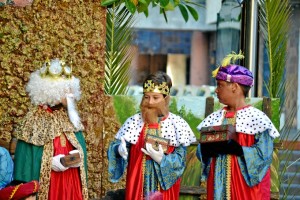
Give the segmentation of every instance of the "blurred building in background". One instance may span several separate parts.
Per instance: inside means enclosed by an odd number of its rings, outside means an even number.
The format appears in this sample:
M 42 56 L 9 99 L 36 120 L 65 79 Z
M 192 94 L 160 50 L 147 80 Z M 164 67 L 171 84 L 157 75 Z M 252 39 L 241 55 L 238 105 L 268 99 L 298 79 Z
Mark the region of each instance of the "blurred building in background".
M 215 85 L 215 81 L 211 76 L 211 72 L 219 65 L 223 57 L 232 51 L 238 52 L 241 48 L 243 40 L 243 32 L 247 32 L 243 18 L 243 9 L 247 9 L 244 4 L 237 0 L 200 0 L 201 7 L 196 8 L 199 14 L 199 18 L 197 22 L 190 15 L 187 24 L 184 20 L 178 8 L 174 11 L 167 13 L 167 23 L 157 7 L 151 8 L 148 18 L 141 14 L 137 15 L 137 22 L 134 26 L 134 36 L 133 45 L 136 53 L 132 65 L 132 77 L 130 83 L 131 87 L 140 85 L 146 76 L 150 73 L 159 70 L 165 71 L 171 76 L 174 86 L 178 91 L 176 94 L 203 94 L 203 88 L 208 87 L 212 90 Z M 292 7 L 292 12 L 291 27 L 289 39 L 287 63 L 285 78 L 293 81 L 296 85 L 300 85 L 299 76 L 300 66 L 299 61 L 300 53 L 300 34 L 299 30 L 300 18 L 300 0 L 292 0 L 290 3 Z M 251 95 L 256 97 L 269 96 L 264 85 L 269 76 L 268 59 L 265 49 L 264 43 L 259 32 L 259 27 L 257 27 L 257 60 L 252 72 L 256 75 L 255 91 Z M 300 106 L 300 87 L 292 87 L 293 92 L 291 94 L 284 109 L 287 116 L 289 116 L 293 109 Z M 300 112 L 298 111 L 294 121 L 294 127 L 300 130 Z M 191 88 L 199 88 L 194 90 L 199 92 L 187 92 Z

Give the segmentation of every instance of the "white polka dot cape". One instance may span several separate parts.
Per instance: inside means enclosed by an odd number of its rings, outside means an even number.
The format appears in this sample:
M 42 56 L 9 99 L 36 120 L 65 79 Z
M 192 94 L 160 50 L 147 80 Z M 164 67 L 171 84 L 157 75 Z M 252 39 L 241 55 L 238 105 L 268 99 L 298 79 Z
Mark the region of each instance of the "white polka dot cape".
M 274 138 L 278 137 L 279 133 L 271 121 L 265 113 L 254 107 L 250 106 L 249 106 L 237 111 L 236 116 L 236 132 L 253 135 L 256 134 L 260 133 L 266 130 L 269 130 L 269 135 Z M 214 112 L 204 119 L 196 128 L 200 131 L 202 127 L 215 126 L 221 125 L 226 111 L 225 109 L 221 109 L 219 110 Z
M 169 112 L 168 117 L 164 120 L 160 122 L 161 130 L 161 136 L 165 138 L 170 139 L 170 145 L 177 147 L 181 145 L 188 146 L 192 143 L 196 141 L 196 138 L 193 132 L 187 122 L 181 117 Z M 127 119 L 117 133 L 115 137 L 116 139 L 120 139 L 122 136 L 128 142 L 135 145 L 137 141 L 144 125 L 142 118 L 141 113 L 139 113 L 134 115 Z

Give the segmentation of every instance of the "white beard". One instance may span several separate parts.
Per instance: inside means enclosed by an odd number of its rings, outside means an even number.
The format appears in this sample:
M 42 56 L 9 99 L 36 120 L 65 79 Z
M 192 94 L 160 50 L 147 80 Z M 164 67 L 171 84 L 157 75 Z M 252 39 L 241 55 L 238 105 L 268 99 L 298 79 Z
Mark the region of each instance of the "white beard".
M 74 100 L 74 95 L 70 94 L 67 94 L 66 97 L 67 101 L 68 115 L 71 122 L 74 126 L 75 128 L 80 129 L 81 127 L 81 120 L 78 113 L 76 109 L 75 98 Z

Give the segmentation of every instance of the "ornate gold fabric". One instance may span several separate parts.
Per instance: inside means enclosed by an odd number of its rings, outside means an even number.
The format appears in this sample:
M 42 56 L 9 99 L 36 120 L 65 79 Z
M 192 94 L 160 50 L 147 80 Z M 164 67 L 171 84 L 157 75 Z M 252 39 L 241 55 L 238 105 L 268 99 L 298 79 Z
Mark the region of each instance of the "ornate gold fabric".
M 40 146 L 44 145 L 48 142 L 52 141 L 56 137 L 61 135 L 61 133 L 71 132 L 75 132 L 79 131 L 73 125 L 70 121 L 67 112 L 64 108 L 59 109 L 52 112 L 47 111 L 42 108 L 38 107 L 32 107 L 24 118 L 20 125 L 16 128 L 15 134 L 16 138 L 35 145 Z M 83 126 L 79 129 L 83 131 Z
M 40 181 L 39 198 L 42 199 L 48 199 L 48 193 L 50 184 L 51 168 L 51 164 L 53 153 L 53 144 L 52 142 L 48 142 L 48 143 L 44 145 L 44 148 L 42 160 L 40 174 Z M 82 192 L 83 198 L 84 200 L 88 200 L 88 189 L 86 183 L 87 178 L 86 175 L 84 167 L 84 162 L 81 162 L 80 167 L 80 175 L 82 187 Z M 77 140 L 75 134 L 72 132 L 65 133 L 65 134 L 67 138 L 74 147 L 79 150 L 80 155 L 83 159 L 84 158 L 83 151 L 81 146 Z
M 82 187 L 82 192 L 83 198 L 84 200 L 88 200 L 88 190 L 86 182 L 87 179 L 84 166 L 84 162 L 81 162 L 80 165 L 80 175 Z M 72 133 L 65 133 L 66 136 L 68 140 L 75 148 L 75 149 L 79 150 L 80 156 L 82 158 L 84 158 L 84 152 L 75 135 L 74 132 L 70 132 Z
M 53 144 L 52 142 L 48 142 L 48 143 L 44 145 L 43 152 L 42 160 L 41 162 L 40 177 L 39 181 L 40 183 L 40 187 L 38 195 L 39 195 L 39 199 L 48 199 L 48 193 L 50 184 L 51 170 L 52 161 L 53 153 Z
M 50 112 L 38 107 L 34 107 L 29 111 L 21 125 L 17 128 L 16 135 L 17 138 L 26 142 L 39 146 L 44 146 L 40 172 L 40 180 L 39 199 L 48 199 L 48 193 L 50 184 L 51 170 L 51 165 L 53 154 L 53 139 L 58 136 L 65 135 L 63 138 L 67 139 L 75 148 L 79 150 L 81 158 L 84 158 L 83 150 L 76 137 L 74 133 L 80 130 L 76 130 L 70 121 L 66 111 L 64 108 Z M 84 162 L 81 162 L 80 167 L 80 175 L 82 187 L 82 194 L 84 200 L 88 200 L 88 190 L 86 182 L 87 179 L 84 167 Z

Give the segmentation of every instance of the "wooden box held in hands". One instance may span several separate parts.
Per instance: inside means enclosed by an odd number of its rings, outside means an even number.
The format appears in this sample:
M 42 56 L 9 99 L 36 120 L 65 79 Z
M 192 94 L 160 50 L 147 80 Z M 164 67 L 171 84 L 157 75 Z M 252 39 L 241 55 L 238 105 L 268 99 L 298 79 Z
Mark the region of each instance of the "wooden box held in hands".
M 154 148 L 157 152 L 159 149 L 159 145 L 161 145 L 164 152 L 165 153 L 167 152 L 169 145 L 169 139 L 168 139 L 154 135 L 150 134 L 147 134 L 145 138 L 145 144 L 148 143 L 152 144 L 153 150 Z
M 79 164 L 81 161 L 80 154 L 78 153 L 73 153 L 75 154 L 70 154 L 65 156 L 61 158 L 60 159 L 61 164 L 65 167 L 69 167 Z
M 214 126 L 206 127 L 202 127 L 200 131 L 200 138 L 199 142 L 202 143 L 206 143 L 223 142 L 232 139 L 236 140 L 236 135 L 235 126 L 231 125 L 232 124 L 228 124 L 226 125 Z

